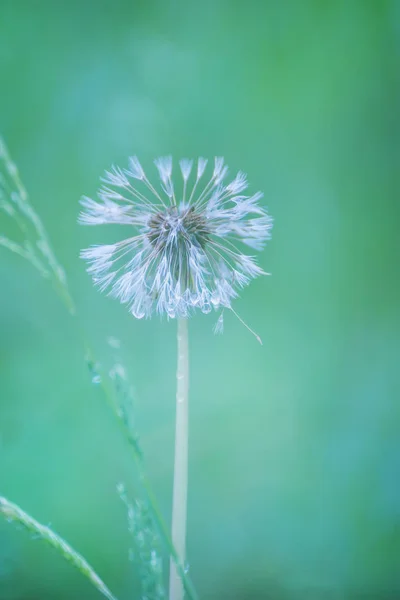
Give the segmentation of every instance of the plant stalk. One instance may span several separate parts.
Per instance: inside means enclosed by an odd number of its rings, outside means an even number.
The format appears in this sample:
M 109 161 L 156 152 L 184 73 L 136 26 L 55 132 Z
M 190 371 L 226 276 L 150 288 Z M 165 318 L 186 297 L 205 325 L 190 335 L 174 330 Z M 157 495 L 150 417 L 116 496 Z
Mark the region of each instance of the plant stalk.
M 188 467 L 188 407 L 189 373 L 188 334 L 188 325 L 186 319 L 182 318 L 178 320 L 177 343 L 177 378 L 176 411 L 175 449 L 172 518 L 172 541 L 177 553 L 181 567 L 185 570 L 186 532 L 187 509 Z M 170 560 L 170 577 L 169 600 L 183 600 L 184 590 L 182 581 L 174 561 Z

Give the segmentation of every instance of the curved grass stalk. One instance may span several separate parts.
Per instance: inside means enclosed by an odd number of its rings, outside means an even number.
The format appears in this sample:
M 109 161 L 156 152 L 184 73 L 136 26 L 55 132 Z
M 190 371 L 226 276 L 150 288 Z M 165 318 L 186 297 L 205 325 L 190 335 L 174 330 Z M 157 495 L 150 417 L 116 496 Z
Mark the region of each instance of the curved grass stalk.
M 108 600 L 117 600 L 105 584 L 86 560 L 77 552 L 62 538 L 49 527 L 43 525 L 24 511 L 17 505 L 9 501 L 5 497 L 0 497 L 0 512 L 7 520 L 15 522 L 21 525 L 29 532 L 37 535 L 48 543 L 64 556 L 63 557 L 82 573 L 101 594 Z

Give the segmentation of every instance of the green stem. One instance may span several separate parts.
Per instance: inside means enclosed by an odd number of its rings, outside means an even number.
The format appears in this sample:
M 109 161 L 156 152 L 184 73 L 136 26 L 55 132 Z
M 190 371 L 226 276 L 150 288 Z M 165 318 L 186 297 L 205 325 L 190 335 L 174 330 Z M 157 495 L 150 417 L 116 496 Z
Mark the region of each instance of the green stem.
M 175 450 L 172 519 L 172 541 L 177 553 L 180 565 L 185 566 L 186 540 L 187 502 L 188 474 L 188 402 L 189 380 L 188 333 L 187 319 L 178 319 L 177 343 L 178 347 L 177 378 L 176 411 Z M 171 558 L 170 567 L 170 591 L 169 600 L 182 600 L 184 596 L 184 589 L 182 579 L 174 561 Z

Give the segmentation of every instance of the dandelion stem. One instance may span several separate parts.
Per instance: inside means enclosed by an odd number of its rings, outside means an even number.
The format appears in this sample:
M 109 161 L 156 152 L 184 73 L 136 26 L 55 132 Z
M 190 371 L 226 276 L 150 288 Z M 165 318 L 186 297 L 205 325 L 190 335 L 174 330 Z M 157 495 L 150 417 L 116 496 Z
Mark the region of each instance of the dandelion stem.
M 177 344 L 178 345 L 176 410 L 175 455 L 174 470 L 172 524 L 172 541 L 177 553 L 180 565 L 184 570 L 185 560 L 186 536 L 187 504 L 188 470 L 188 402 L 189 380 L 188 333 L 187 319 L 182 318 L 178 320 Z M 170 589 L 169 600 L 182 600 L 184 596 L 183 584 L 175 563 L 171 558 L 170 567 Z

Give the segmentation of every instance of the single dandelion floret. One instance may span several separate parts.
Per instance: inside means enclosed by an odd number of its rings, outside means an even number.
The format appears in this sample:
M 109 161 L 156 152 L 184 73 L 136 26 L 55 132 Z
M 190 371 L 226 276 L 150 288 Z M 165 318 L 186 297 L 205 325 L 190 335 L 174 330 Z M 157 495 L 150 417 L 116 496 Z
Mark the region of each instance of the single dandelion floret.
M 260 251 L 271 234 L 272 219 L 259 203 L 262 197 L 260 191 L 251 196 L 242 194 L 247 187 L 246 175 L 241 172 L 228 184 L 224 184 L 228 169 L 222 158 L 216 157 L 210 180 L 202 183 L 208 160 L 199 157 L 195 169 L 193 160 L 183 159 L 179 162 L 181 176 L 174 183 L 172 157 L 166 157 L 155 160 L 160 180 L 158 191 L 147 177 L 137 157 L 130 157 L 128 170 L 114 167 L 102 178 L 103 185 L 98 193 L 98 201 L 83 196 L 81 202 L 83 209 L 78 220 L 84 225 L 121 224 L 132 228 L 132 234 L 113 244 L 93 246 L 81 252 L 81 257 L 89 263 L 88 271 L 99 288 L 127 305 L 136 318 L 150 317 L 155 312 L 171 317 L 187 317 L 196 308 L 205 313 L 221 308 L 232 309 L 231 303 L 238 295 L 238 291 L 264 272 L 257 264 L 254 256 L 245 253 L 246 246 Z M 223 320 L 221 316 L 217 330 L 222 331 Z

